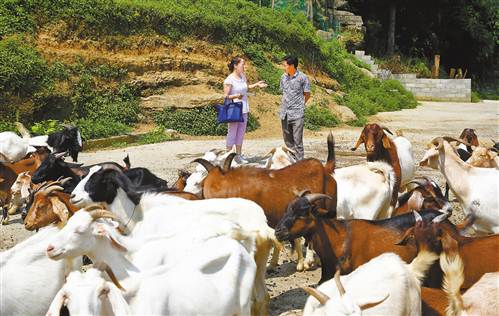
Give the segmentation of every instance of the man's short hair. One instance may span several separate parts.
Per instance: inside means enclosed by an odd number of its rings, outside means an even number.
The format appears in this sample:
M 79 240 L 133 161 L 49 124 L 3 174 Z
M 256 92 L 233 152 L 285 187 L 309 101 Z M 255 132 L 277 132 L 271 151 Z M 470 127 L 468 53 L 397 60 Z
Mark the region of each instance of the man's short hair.
M 283 59 L 284 62 L 285 60 L 288 65 L 294 65 L 296 69 L 298 66 L 298 58 L 294 56 L 290 55 L 286 55 Z

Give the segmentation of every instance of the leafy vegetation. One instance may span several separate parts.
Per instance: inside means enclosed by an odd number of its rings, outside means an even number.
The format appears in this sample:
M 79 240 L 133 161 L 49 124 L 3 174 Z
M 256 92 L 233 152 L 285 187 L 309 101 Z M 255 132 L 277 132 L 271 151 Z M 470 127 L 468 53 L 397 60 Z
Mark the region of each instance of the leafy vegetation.
M 388 12 L 391 4 L 396 4 L 395 44 L 397 53 L 407 56 L 431 59 L 437 54 L 441 55 L 441 67 L 449 73 L 450 68 L 457 68 L 468 69 L 468 76 L 479 81 L 492 83 L 497 81 L 499 77 L 499 31 L 499 2 L 495 0 L 438 0 L 434 1 L 386 0 L 373 1 L 365 0 L 349 0 L 347 6 L 354 12 L 362 16 L 367 28 L 365 40 L 365 48 L 372 54 L 381 56 L 386 53 L 389 24 L 389 16 Z
M 227 124 L 217 124 L 217 115 L 216 110 L 212 107 L 197 108 L 190 110 L 175 110 L 169 107 L 156 115 L 156 123 L 165 128 L 173 129 L 181 133 L 191 135 L 227 135 Z M 248 132 L 255 130 L 259 127 L 259 122 L 250 112 L 247 127 Z
M 321 70 L 337 80 L 346 96 L 338 101 L 353 109 L 361 121 L 367 115 L 383 110 L 394 110 L 416 106 L 415 98 L 399 85 L 372 80 L 363 75 L 358 67 L 369 68 L 348 53 L 343 44 L 336 40 L 326 42 L 316 36 L 314 26 L 301 14 L 295 14 L 290 11 L 278 12 L 244 0 L 67 0 L 62 2 L 55 0 L 5 0 L 0 12 L 0 85 L 7 97 L 1 115 L 12 121 L 16 116 L 26 123 L 49 119 L 83 124 L 85 138 L 103 137 L 125 132 L 139 119 L 139 92 L 126 83 L 129 78 L 128 70 L 112 65 L 85 64 L 82 60 L 73 64 L 64 64 L 60 62 L 47 62 L 33 46 L 30 39 L 43 29 L 51 29 L 59 42 L 76 39 L 103 42 L 112 50 L 129 45 L 135 35 L 151 36 L 156 35 L 176 42 L 187 37 L 220 43 L 244 52 L 256 66 L 259 77 L 269 83 L 268 92 L 278 93 L 280 72 L 276 65 L 285 54 L 294 54 L 300 57 L 300 67 Z M 187 111 L 166 109 L 155 119 L 160 125 L 193 135 L 222 135 L 226 133 L 226 125 L 216 125 L 214 109 L 208 108 Z M 259 122 L 251 115 L 247 130 L 257 128 Z M 10 35 L 16 33 L 26 34 L 23 38 Z M 311 116 L 322 111 L 313 109 Z M 332 118 L 326 118 L 327 124 L 332 124 Z M 25 60 L 29 61 L 29 67 L 25 67 Z
M 170 141 L 177 139 L 170 134 L 165 133 L 163 129 L 161 128 L 156 128 L 155 130 L 146 134 L 139 136 L 137 143 L 142 145 L 143 144 L 150 144 L 163 142 Z
M 305 108 L 304 118 L 305 122 L 304 123 L 304 127 L 310 130 L 318 130 L 322 127 L 333 127 L 339 124 L 340 122 L 330 111 L 328 108 L 322 105 L 314 104 Z
M 431 78 L 431 70 L 426 60 L 419 58 L 402 58 L 399 56 L 393 56 L 388 58 L 383 59 L 383 58 L 376 59 L 377 64 L 383 69 L 389 69 L 393 74 L 412 73 L 416 73 L 418 78 Z

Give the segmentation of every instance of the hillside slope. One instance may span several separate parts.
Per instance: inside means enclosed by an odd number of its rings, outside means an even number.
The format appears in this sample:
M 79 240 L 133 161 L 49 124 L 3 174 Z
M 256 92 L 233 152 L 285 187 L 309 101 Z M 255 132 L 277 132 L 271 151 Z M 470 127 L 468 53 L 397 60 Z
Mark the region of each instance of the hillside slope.
M 269 87 L 251 99 L 255 117 L 259 117 L 265 128 L 274 128 L 265 122 L 274 122 L 279 100 L 278 93 L 278 80 L 282 72 L 278 65 L 281 58 L 287 53 L 297 54 L 303 62 L 301 67 L 313 81 L 312 117 L 316 118 L 329 111 L 331 104 L 338 103 L 349 107 L 358 117 L 356 124 L 363 123 L 366 116 L 381 110 L 394 110 L 415 106 L 415 99 L 396 82 L 369 79 L 355 66 L 356 62 L 337 41 L 324 42 L 316 36 L 313 28 L 303 16 L 271 11 L 244 0 L 151 1 L 68 0 L 64 2 L 44 0 L 9 0 L 0 10 L 0 74 L 4 75 L 0 82 L 0 113 L 5 121 L 19 119 L 28 124 L 47 119 L 74 122 L 84 127 L 85 138 L 105 136 L 122 132 L 139 123 L 151 124 L 158 115 L 162 117 L 156 122 L 181 125 L 183 117 L 211 121 L 215 111 L 198 109 L 219 102 L 224 78 L 227 74 L 226 62 L 234 55 L 244 56 L 249 61 L 247 71 L 250 81 L 262 79 L 269 83 Z M 193 134 L 224 134 L 217 126 L 207 126 Z M 183 108 L 183 112 L 164 110 L 165 107 Z M 258 125 L 252 117 L 251 128 L 255 129 Z M 335 124 L 338 120 L 329 119 L 328 124 Z M 105 126 L 96 131 L 95 126 Z

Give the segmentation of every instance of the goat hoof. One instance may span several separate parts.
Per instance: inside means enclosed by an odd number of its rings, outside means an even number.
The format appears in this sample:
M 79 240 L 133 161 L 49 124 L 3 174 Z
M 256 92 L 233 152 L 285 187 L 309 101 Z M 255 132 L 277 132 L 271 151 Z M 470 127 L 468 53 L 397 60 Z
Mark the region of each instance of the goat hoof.
M 304 268 L 303 266 L 304 270 L 304 271 L 308 271 L 312 268 L 311 267 L 308 263 L 304 263 Z
M 9 221 L 9 218 L 7 217 L 3 219 L 2 220 L 2 225 L 8 225 Z
M 303 262 L 299 262 L 298 264 L 297 262 L 296 270 L 300 272 L 304 270 L 304 266 Z
M 9 209 L 8 210 L 8 214 L 11 215 L 12 215 L 16 214 L 16 210 L 17 212 L 16 208 L 11 208 Z

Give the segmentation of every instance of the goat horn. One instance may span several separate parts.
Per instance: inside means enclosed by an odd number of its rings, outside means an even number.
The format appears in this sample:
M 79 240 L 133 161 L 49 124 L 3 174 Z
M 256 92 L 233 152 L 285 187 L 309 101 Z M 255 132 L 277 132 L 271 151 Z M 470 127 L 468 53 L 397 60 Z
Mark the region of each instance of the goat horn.
M 116 287 L 123 291 L 126 291 L 121 285 L 118 280 L 111 268 L 105 263 L 103 262 L 96 262 L 98 263 L 94 264 L 94 268 L 95 268 L 101 271 L 105 271 L 108 275 L 111 280 Z
M 113 213 L 107 210 L 104 210 L 100 209 L 98 210 L 94 210 L 89 212 L 93 220 L 96 220 L 100 218 L 108 218 L 116 220 L 118 220 L 118 217 Z
M 303 190 L 299 192 L 295 191 L 295 193 L 297 197 L 302 197 L 306 195 L 306 194 L 310 194 L 311 192 L 310 190 L 306 189 L 304 190 Z
M 424 178 L 416 178 L 408 182 L 407 183 L 406 185 L 413 183 L 419 185 L 417 186 L 423 187 L 429 183 L 428 179 Z
M 49 185 L 52 184 L 47 181 L 43 181 L 45 182 L 42 182 L 38 188 L 36 189 L 34 193 L 35 193 L 39 192 L 45 188 Z
M 393 135 L 393 134 L 386 126 L 382 125 L 380 125 L 381 128 L 386 131 L 390 134 Z
M 346 292 L 341 282 L 340 277 L 340 271 L 338 268 L 334 276 L 334 279 L 336 284 L 339 291 L 340 296 L 343 296 Z
M 69 181 L 73 179 L 70 177 L 65 177 L 67 178 L 63 178 L 60 182 L 60 185 L 63 186 Z
M 238 153 L 230 153 L 226 158 L 223 165 L 223 170 L 224 172 L 228 172 L 230 169 L 231 164 L 233 160 L 237 154 Z
M 43 194 L 48 195 L 52 192 L 55 191 L 63 191 L 64 189 L 64 188 L 58 185 L 50 185 L 43 190 Z
M 54 154 L 54 156 L 56 159 L 60 159 L 64 157 L 67 153 L 68 152 L 60 152 L 62 153 L 58 153 Z
M 448 213 L 444 213 L 435 217 L 434 219 L 433 217 L 432 223 L 439 223 L 443 221 L 449 217 L 450 213 L 446 212 Z
M 434 138 L 431 142 L 431 144 L 435 145 L 437 149 L 438 150 L 442 148 L 443 144 L 443 139 L 444 141 L 443 137 L 438 137 Z
M 198 158 L 194 160 L 191 162 L 196 162 L 200 164 L 209 172 L 214 168 L 216 167 L 210 162 L 205 159 L 201 158 Z
M 332 201 L 332 198 L 328 195 L 320 193 L 313 193 L 305 196 L 310 203 L 312 203 L 316 201 L 316 200 L 323 199 L 331 199 Z
M 106 208 L 101 204 L 97 203 L 93 203 L 81 209 L 82 210 L 88 212 L 92 211 L 93 210 L 97 210 L 95 209 L 102 210 Z
M 422 222 L 423 220 L 423 219 L 420 214 L 416 211 L 413 211 L 413 212 L 416 222 Z
M 311 296 L 312 296 L 318 300 L 321 305 L 325 305 L 328 300 L 330 299 L 327 295 L 320 291 L 316 289 L 309 287 L 302 287 L 303 290 Z
M 457 139 L 453 137 L 447 136 L 443 136 L 445 137 L 441 137 L 445 140 L 449 142 L 454 141 L 461 143 L 467 146 L 473 146 L 464 140 L 462 139 Z
M 289 153 L 294 154 L 296 154 L 296 152 L 288 147 L 286 146 L 282 146 L 282 150 Z

